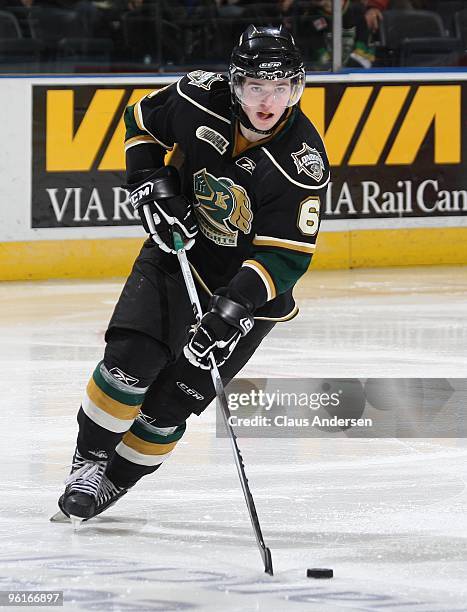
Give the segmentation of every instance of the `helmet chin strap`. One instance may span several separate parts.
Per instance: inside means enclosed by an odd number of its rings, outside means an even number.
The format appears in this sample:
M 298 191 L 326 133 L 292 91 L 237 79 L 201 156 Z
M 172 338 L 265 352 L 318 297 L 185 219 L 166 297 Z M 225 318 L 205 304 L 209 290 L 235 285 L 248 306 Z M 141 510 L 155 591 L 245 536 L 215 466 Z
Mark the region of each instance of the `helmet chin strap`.
M 286 108 L 281 116 L 275 124 L 270 129 L 266 130 L 260 130 L 254 126 L 237 100 L 235 100 L 233 104 L 233 113 L 234 115 L 246 129 L 262 135 L 267 136 L 273 133 L 278 124 L 283 120 L 286 114 L 288 109 Z

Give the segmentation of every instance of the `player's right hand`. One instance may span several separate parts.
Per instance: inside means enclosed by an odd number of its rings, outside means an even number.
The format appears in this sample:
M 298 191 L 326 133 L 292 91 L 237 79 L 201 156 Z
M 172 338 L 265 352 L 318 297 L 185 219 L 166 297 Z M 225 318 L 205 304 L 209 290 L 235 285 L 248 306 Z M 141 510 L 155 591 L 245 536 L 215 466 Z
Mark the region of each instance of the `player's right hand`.
M 198 229 L 197 224 L 192 205 L 183 195 L 171 198 L 161 199 L 143 204 L 139 209 L 140 217 L 144 228 L 151 236 L 154 241 L 163 251 L 175 254 L 176 252 L 173 245 L 172 231 L 176 231 L 181 235 L 184 242 L 184 248 L 187 250 L 193 246 Z
M 181 193 L 178 171 L 173 166 L 164 166 L 148 176 L 144 182 L 132 185 L 129 197 L 132 204 L 139 214 L 143 226 L 156 244 L 164 251 L 170 253 L 176 253 L 173 244 L 172 232 L 177 231 L 181 236 L 184 242 L 184 248 L 189 249 L 193 245 L 198 229 L 192 203 Z

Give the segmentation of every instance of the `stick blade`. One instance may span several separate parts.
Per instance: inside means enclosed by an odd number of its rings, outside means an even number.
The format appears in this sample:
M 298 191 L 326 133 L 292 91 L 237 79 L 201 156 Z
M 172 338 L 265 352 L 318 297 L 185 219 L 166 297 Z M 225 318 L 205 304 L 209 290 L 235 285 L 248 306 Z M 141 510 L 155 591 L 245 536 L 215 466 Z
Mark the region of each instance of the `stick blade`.
M 273 576 L 272 556 L 269 548 L 265 546 L 262 550 L 263 554 L 262 555 L 265 568 L 265 573 L 269 574 L 269 575 Z

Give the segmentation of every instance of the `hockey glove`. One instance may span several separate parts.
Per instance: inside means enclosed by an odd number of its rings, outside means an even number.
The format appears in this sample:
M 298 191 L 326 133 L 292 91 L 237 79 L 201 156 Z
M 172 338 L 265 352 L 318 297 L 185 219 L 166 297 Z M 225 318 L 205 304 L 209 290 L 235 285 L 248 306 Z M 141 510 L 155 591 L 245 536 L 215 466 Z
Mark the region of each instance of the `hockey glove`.
M 190 331 L 190 338 L 184 349 L 185 356 L 192 365 L 204 369 L 210 369 L 209 353 L 213 353 L 217 366 L 222 366 L 232 353 L 241 337 L 246 335 L 252 328 L 254 323 L 251 304 L 246 304 L 245 300 L 225 288 L 221 288 L 215 292 L 211 299 L 208 312 L 202 317 L 201 322 Z
M 130 190 L 129 198 L 133 206 L 139 213 L 144 228 L 159 247 L 167 253 L 176 253 L 173 246 L 172 231 L 176 231 L 183 237 L 185 250 L 191 248 L 198 230 L 192 204 L 181 193 L 180 177 L 175 167 L 171 166 L 165 166 L 150 174 L 143 182 L 134 183 L 127 186 Z

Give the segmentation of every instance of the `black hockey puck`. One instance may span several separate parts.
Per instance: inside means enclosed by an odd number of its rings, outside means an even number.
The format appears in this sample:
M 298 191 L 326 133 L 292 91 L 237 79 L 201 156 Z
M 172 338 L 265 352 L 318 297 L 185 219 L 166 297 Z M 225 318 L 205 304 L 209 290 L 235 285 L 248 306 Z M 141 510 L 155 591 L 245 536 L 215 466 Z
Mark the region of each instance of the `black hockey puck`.
M 307 577 L 310 578 L 332 578 L 333 576 L 333 569 L 327 568 L 311 568 L 307 569 Z

